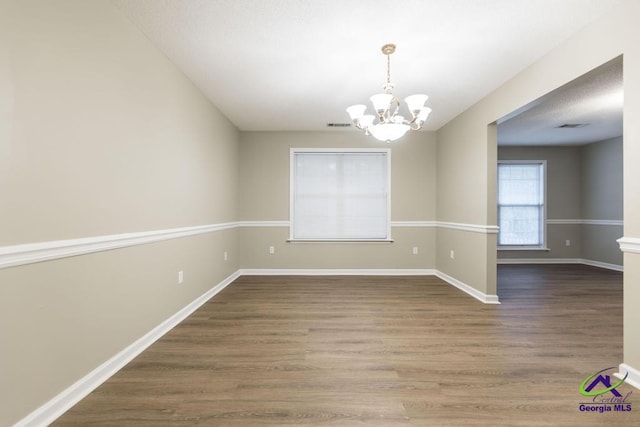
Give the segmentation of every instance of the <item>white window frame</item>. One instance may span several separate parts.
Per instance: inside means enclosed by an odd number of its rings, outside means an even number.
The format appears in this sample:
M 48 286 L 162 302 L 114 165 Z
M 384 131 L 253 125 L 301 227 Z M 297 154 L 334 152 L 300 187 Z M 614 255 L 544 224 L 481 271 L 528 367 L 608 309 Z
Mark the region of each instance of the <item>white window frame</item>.
M 540 244 L 534 245 L 500 245 L 500 230 L 497 237 L 498 250 L 543 250 L 548 251 L 547 244 L 547 229 L 546 225 L 547 211 L 547 160 L 498 160 L 498 169 L 501 164 L 522 164 L 520 165 L 534 164 L 542 166 L 541 183 L 543 193 L 542 198 L 542 205 L 540 223 Z M 499 226 L 500 222 L 499 185 L 499 171 L 497 174 L 496 190 L 497 196 L 497 220 Z
M 391 149 L 387 148 L 365 148 L 361 149 L 355 148 L 290 148 L 290 215 L 289 213 L 290 223 L 289 242 L 392 242 L 391 233 Z M 295 155 L 299 153 L 334 153 L 338 154 L 351 153 L 384 153 L 386 158 L 386 184 L 387 188 L 386 213 L 386 238 L 319 238 L 315 239 L 294 237 L 294 219 L 295 175 Z

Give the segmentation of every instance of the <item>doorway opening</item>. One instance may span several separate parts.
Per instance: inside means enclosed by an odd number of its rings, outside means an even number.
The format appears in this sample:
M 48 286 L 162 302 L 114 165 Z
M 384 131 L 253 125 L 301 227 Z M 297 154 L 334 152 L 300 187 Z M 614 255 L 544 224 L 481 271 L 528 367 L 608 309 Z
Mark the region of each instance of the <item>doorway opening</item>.
M 545 164 L 543 175 L 536 176 L 531 172 L 534 168 L 512 168 L 511 173 L 498 173 L 497 200 L 499 234 L 497 258 L 498 265 L 571 264 L 584 265 L 616 271 L 623 271 L 623 255 L 616 240 L 623 235 L 623 60 L 621 56 L 608 62 L 504 117 L 497 122 L 498 161 L 506 164 L 525 165 L 537 162 Z M 498 273 L 497 291 L 502 301 L 500 281 L 506 278 Z M 518 240 L 519 236 L 529 237 Z

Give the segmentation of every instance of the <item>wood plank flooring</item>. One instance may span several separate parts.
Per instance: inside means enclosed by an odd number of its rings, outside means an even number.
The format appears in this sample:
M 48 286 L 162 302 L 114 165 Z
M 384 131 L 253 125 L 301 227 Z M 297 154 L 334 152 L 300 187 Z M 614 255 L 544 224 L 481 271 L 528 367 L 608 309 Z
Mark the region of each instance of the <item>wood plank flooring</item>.
M 489 426 L 640 425 L 640 392 L 625 384 L 618 389 L 623 393 L 634 390 L 628 401 L 634 405 L 632 412 L 586 413 L 578 411 L 580 383 L 591 373 L 622 363 L 622 274 L 588 266 L 501 266 L 498 271 L 501 305 L 485 305 L 435 277 L 241 277 L 59 419 L 55 426 L 285 426 L 289 425 L 390 426 Z

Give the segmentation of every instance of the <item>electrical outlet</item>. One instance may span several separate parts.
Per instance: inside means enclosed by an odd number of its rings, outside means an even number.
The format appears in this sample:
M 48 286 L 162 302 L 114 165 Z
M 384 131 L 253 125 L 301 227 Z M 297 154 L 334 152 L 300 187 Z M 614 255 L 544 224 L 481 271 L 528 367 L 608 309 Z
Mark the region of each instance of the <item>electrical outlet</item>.
M 269 246 L 269 254 L 275 254 L 275 247 L 273 246 Z
M 178 273 L 178 284 L 182 284 L 184 280 L 184 274 L 182 270 L 181 269 Z
M 413 255 L 417 255 L 418 253 L 418 247 L 413 247 L 412 249 L 412 253 Z
M 228 259 L 228 252 L 226 251 L 224 251 L 223 256 L 224 261 L 227 261 Z
M 571 241 L 567 239 L 565 242 L 565 244 L 567 247 L 571 246 Z
M 455 259 L 455 254 L 454 250 L 450 250 L 450 257 L 451 259 Z

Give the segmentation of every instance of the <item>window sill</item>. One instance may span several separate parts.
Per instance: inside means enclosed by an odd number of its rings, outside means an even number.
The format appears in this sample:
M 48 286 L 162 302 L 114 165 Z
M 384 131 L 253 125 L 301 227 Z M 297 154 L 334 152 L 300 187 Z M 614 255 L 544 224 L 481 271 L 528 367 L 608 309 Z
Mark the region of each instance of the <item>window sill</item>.
M 384 243 L 392 243 L 395 241 L 392 239 L 288 239 L 286 243 L 328 243 L 332 244 L 339 243 L 353 244 L 370 243 L 377 243 L 375 244 Z
M 550 251 L 550 248 L 537 246 L 498 246 L 497 250 L 500 251 Z

